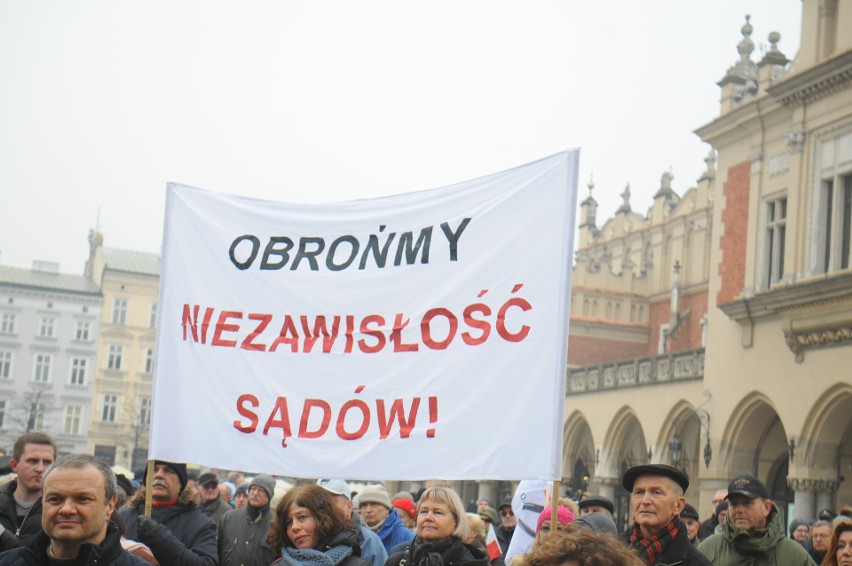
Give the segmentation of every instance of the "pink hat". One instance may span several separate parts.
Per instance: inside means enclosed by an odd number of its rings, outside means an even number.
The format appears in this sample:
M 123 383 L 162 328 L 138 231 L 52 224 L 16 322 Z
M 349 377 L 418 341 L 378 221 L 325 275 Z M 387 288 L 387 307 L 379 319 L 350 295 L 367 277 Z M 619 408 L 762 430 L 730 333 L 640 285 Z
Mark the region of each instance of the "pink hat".
M 575 519 L 573 512 L 569 508 L 562 506 L 557 506 L 557 521 L 565 527 Z M 536 528 L 536 534 L 540 531 L 541 527 L 545 521 L 551 521 L 552 509 L 549 507 L 542 511 L 538 518 Z

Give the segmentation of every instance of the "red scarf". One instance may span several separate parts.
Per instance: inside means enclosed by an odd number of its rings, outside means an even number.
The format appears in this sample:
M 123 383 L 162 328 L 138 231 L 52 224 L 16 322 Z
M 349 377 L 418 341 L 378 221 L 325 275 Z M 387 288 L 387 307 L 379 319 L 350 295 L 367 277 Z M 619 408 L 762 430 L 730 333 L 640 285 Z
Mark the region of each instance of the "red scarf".
M 629 539 L 631 548 L 649 564 L 653 564 L 658 561 L 674 540 L 680 529 L 680 519 L 676 516 L 659 532 L 648 538 L 643 537 L 638 524 L 634 522 Z

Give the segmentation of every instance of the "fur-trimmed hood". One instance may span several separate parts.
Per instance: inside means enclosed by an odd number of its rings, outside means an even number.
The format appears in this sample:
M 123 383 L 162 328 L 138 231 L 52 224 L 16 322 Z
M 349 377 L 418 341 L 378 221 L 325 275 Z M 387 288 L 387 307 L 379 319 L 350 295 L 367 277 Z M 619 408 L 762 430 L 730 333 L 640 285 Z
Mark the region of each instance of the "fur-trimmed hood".
M 194 487 L 188 486 L 179 493 L 178 504 L 191 505 L 200 505 L 202 501 L 202 494 Z M 146 490 L 144 484 L 128 499 L 123 508 L 132 508 L 144 503 Z

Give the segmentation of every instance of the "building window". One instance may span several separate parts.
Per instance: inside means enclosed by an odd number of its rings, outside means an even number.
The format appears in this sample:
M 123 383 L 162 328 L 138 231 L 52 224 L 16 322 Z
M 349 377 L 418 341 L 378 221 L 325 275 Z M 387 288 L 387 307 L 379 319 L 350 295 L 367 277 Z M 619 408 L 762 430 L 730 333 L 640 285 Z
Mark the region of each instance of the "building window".
M 6 380 L 11 379 L 12 374 L 11 370 L 13 355 L 12 351 L 2 350 L 0 353 L 0 380 Z
M 32 431 L 44 430 L 44 407 L 39 403 L 30 403 L 30 408 L 27 423 L 27 430 Z
M 817 145 L 815 162 L 817 171 L 814 181 L 814 214 L 812 220 L 809 267 L 813 273 L 829 273 L 850 268 L 852 249 L 852 132 L 848 131 L 840 136 L 820 141 Z
M 768 200 L 765 204 L 765 218 L 764 267 L 763 271 L 765 280 L 761 286 L 766 287 L 781 280 L 784 274 L 784 258 L 786 235 L 787 197 L 783 196 Z
M 91 323 L 87 321 L 78 321 L 76 326 L 75 339 L 79 341 L 83 341 L 88 342 L 90 339 L 90 333 Z
M 113 304 L 113 309 L 112 324 L 126 324 L 128 301 L 127 299 L 119 298 L 115 298 Z
M 73 358 L 71 367 L 70 384 L 80 386 L 85 385 L 85 381 L 87 364 L 87 359 L 83 358 Z
M 150 426 L 151 418 L 151 397 L 139 397 L 139 425 L 145 427 Z
M 6 411 L 7 401 L 5 400 L 0 400 L 0 429 L 3 429 L 5 424 Z
M 65 425 L 64 432 L 67 434 L 76 435 L 80 434 L 80 428 L 82 417 L 82 406 L 67 406 L 65 413 Z
M 99 459 L 105 462 L 110 466 L 115 465 L 116 446 L 99 445 L 95 445 L 94 452 L 94 456 Z
M 53 338 L 55 333 L 55 318 L 51 317 L 42 317 L 40 321 L 39 334 L 40 337 L 49 338 Z
M 52 356 L 49 354 L 36 354 L 35 359 L 35 364 L 33 377 L 33 381 L 40 382 L 50 382 L 50 377 L 52 360 Z
M 823 274 L 848 268 L 850 264 L 850 236 L 852 236 L 852 174 L 822 180 L 820 202 L 825 205 L 821 208 L 820 234 L 821 248 L 821 266 Z
M 102 422 L 115 422 L 118 405 L 118 395 L 114 394 L 103 394 L 103 400 L 101 418 Z
M 157 302 L 153 302 L 151 305 L 149 317 L 149 328 L 155 328 L 156 326 L 157 306 Z
M 16 314 L 12 313 L 3 313 L 0 317 L 0 333 L 5 334 L 16 334 Z
M 154 363 L 154 351 L 151 347 L 145 350 L 144 373 L 149 374 L 153 373 Z
M 121 370 L 122 366 L 123 346 L 116 344 L 110 344 L 108 350 L 107 370 Z

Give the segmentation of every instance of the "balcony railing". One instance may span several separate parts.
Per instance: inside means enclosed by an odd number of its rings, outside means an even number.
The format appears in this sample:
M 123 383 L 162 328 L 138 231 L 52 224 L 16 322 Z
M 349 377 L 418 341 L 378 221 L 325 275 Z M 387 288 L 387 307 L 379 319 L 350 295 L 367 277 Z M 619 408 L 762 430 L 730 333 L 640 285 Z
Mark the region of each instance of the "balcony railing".
M 686 350 L 654 356 L 578 368 L 569 368 L 567 374 L 566 395 L 572 395 L 682 381 L 701 380 L 704 375 L 704 348 L 692 350 Z

